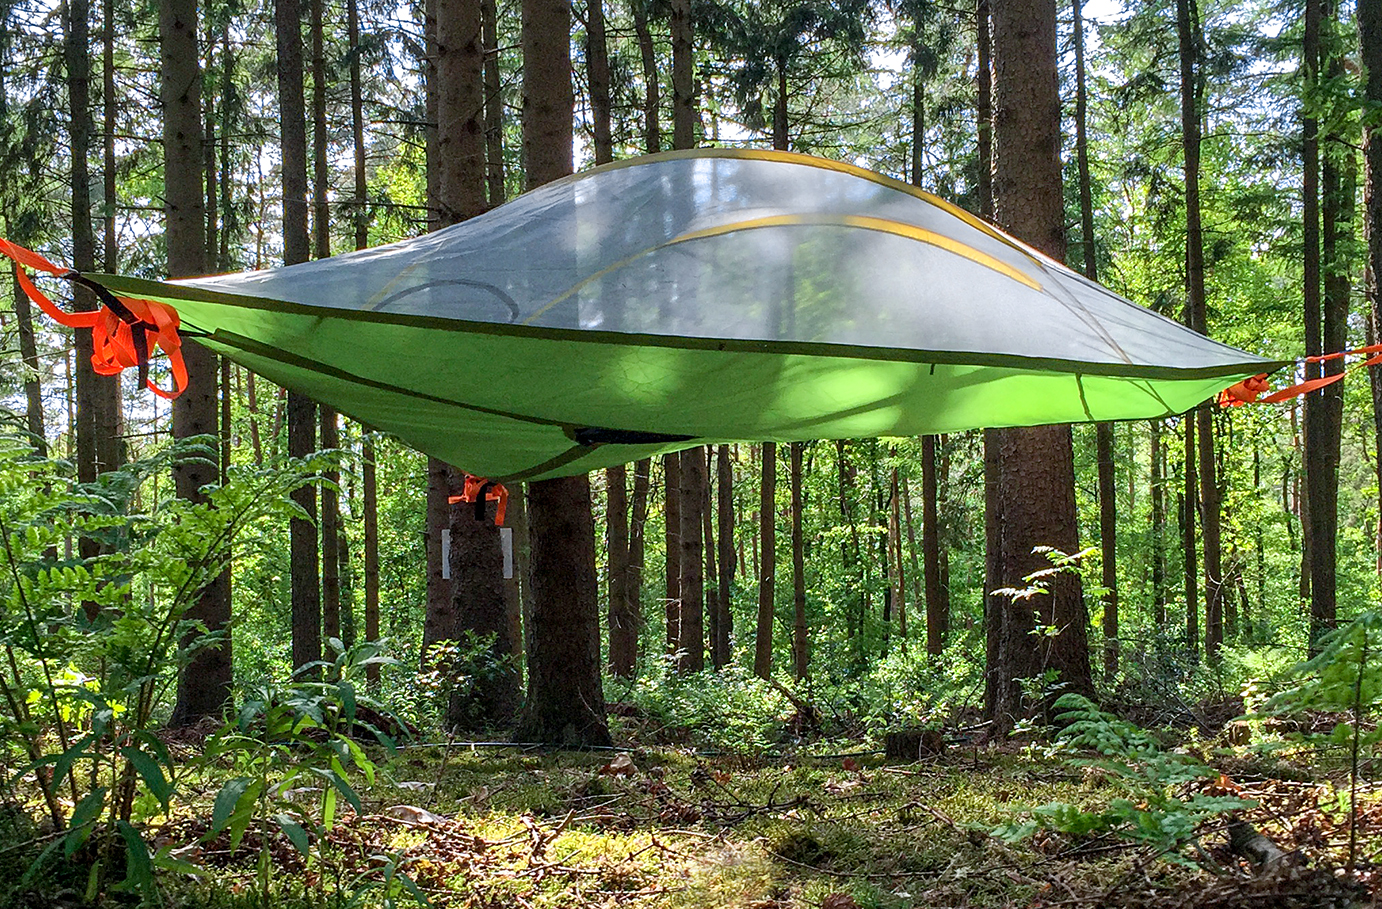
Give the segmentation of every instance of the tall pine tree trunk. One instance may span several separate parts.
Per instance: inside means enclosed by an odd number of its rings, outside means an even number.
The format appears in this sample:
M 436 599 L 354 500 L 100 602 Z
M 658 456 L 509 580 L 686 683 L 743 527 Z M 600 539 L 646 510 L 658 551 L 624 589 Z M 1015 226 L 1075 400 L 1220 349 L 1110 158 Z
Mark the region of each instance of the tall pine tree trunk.
M 1382 230 L 1382 122 L 1369 124 L 1364 137 L 1365 193 L 1364 225 L 1367 248 L 1367 290 L 1369 305 L 1368 312 L 1373 328 L 1374 338 L 1382 336 Z M 1374 110 L 1382 109 L 1382 4 L 1364 2 L 1357 5 L 1362 61 L 1366 73 L 1363 94 L 1366 103 Z M 1382 370 L 1370 369 L 1376 452 L 1375 462 L 1382 470 Z M 1377 564 L 1382 572 L 1382 482 L 1379 482 L 1379 522 Z
M 1335 383 L 1306 396 L 1308 426 L 1307 433 L 1307 497 L 1311 511 L 1311 608 L 1310 638 L 1312 645 L 1337 625 L 1337 571 L 1338 485 L 1343 413 L 1343 384 Z M 1345 136 L 1331 131 L 1322 145 L 1320 186 L 1322 301 L 1321 345 L 1325 354 L 1346 348 L 1351 284 L 1349 267 L 1351 256 L 1343 251 L 1351 246 L 1356 192 L 1356 163 L 1353 147 Z M 1345 78 L 1336 36 L 1328 44 L 1328 55 L 1322 51 L 1318 66 L 1326 83 L 1337 84 Z M 1326 1 L 1321 26 L 1338 35 L 1337 4 Z M 1343 372 L 1343 360 L 1335 359 L 1322 364 L 1324 376 Z
M 1116 482 L 1114 458 L 1114 430 L 1111 422 L 1096 425 L 1096 442 L 1100 519 L 1100 542 L 1104 599 L 1103 629 L 1104 633 L 1104 678 L 1110 682 L 1117 673 L 1119 661 L 1119 623 L 1116 560 Z M 1084 28 L 1080 0 L 1072 0 L 1076 78 L 1076 145 L 1082 237 L 1083 273 L 1094 282 L 1098 280 L 1087 132 L 1087 97 L 1084 55 Z
M 1196 0 L 1177 0 L 1177 29 L 1179 42 L 1186 215 L 1186 307 L 1189 326 L 1202 334 L 1208 334 L 1204 270 L 1203 236 L 1199 187 L 1200 163 L 1202 89 L 1199 65 L 1202 42 Z M 1199 491 L 1199 513 L 1203 550 L 1205 597 L 1205 654 L 1208 659 L 1216 660 L 1223 641 L 1223 585 L 1221 541 L 1221 506 L 1217 477 L 1212 408 L 1203 404 L 1195 412 Z
M 532 482 L 529 487 L 529 526 L 533 583 L 528 660 L 529 684 L 527 706 L 519 735 L 526 740 L 587 745 L 610 744 L 601 679 L 598 585 L 595 573 L 595 545 L 589 481 L 585 475 Z M 570 6 L 562 0 L 523 0 L 521 35 L 524 57 L 523 90 L 523 148 L 529 189 L 571 174 L 573 149 L 572 128 L 573 97 L 570 76 Z
M 306 262 L 309 258 L 306 114 L 304 98 L 300 0 L 275 0 L 278 72 L 279 118 L 283 183 L 283 236 L 285 265 Z M 310 485 L 293 492 L 293 499 L 309 517 L 290 520 L 290 575 L 292 626 L 292 659 L 295 670 L 321 658 L 321 612 L 315 491 Z M 288 451 L 291 457 L 303 457 L 316 449 L 317 408 L 310 398 L 290 390 L 287 397 Z
M 201 71 L 197 47 L 197 8 L 195 0 L 161 0 L 159 20 L 161 74 L 160 95 L 163 111 L 164 185 L 168 271 L 171 277 L 198 275 L 206 271 L 205 224 L 203 184 L 202 112 L 200 103 Z M 232 654 L 228 628 L 231 610 L 228 569 L 200 593 L 187 617 L 204 624 L 210 633 L 228 635 L 215 645 L 198 651 L 180 675 L 171 725 L 189 725 L 207 717 L 217 717 L 230 699 L 232 679 Z M 217 373 L 216 356 L 193 342 L 183 348 L 188 371 L 188 386 L 173 404 L 174 437 L 218 434 Z M 218 480 L 217 464 L 200 460 L 179 465 L 173 474 L 178 496 L 191 502 L 205 501 L 199 489 Z
M 703 447 L 695 447 L 681 451 L 679 469 L 680 495 L 680 523 L 679 546 L 680 582 L 679 638 L 677 666 L 679 672 L 695 672 L 703 670 L 705 665 L 703 522 L 703 505 L 707 480 Z
M 717 462 L 717 502 L 716 506 L 719 577 L 716 608 L 718 617 L 715 636 L 712 642 L 712 661 L 717 669 L 729 664 L 731 653 L 732 624 L 731 593 L 735 569 L 733 474 L 729 445 L 721 444 L 719 448 Z
M 754 673 L 765 680 L 771 676 L 775 609 L 776 522 L 776 443 L 766 442 L 761 444 L 760 523 L 760 552 L 758 576 L 758 604 L 755 643 Z
M 993 8 L 995 80 L 995 215 L 1002 227 L 1060 261 L 1065 251 L 1060 156 L 1060 107 L 1057 86 L 1056 18 L 1055 0 L 1004 0 Z M 1073 554 L 1078 548 L 1071 435 L 1069 426 L 1000 430 L 997 434 L 999 547 L 997 565 L 1003 587 L 1022 587 L 1024 577 L 1048 563 L 1032 549 L 1043 544 Z M 1018 600 L 1002 603 L 995 701 L 988 706 L 996 728 L 1002 730 L 1026 711 L 1017 680 L 1054 670 L 1065 691 L 1093 693 L 1087 642 L 1088 620 L 1078 578 L 1063 574 L 1052 580 L 1050 592 L 1038 602 Z M 1031 633 L 1038 624 L 1060 630 L 1054 635 L 1037 637 Z
M 804 563 L 802 465 L 804 444 L 800 442 L 794 442 L 789 445 L 790 466 L 791 526 L 791 553 L 793 568 L 793 658 L 794 674 L 797 679 L 805 678 L 809 662 L 808 633 L 806 610 Z

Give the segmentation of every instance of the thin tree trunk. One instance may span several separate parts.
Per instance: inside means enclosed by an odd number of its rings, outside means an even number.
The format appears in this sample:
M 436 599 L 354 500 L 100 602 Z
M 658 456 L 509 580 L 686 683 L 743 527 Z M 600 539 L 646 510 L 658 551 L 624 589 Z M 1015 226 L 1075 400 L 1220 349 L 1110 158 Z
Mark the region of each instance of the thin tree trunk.
M 680 496 L 680 459 L 678 454 L 663 455 L 664 495 L 665 593 L 664 598 L 665 633 L 666 653 L 675 654 L 680 645 L 680 619 L 681 585 L 680 548 L 679 538 L 681 525 Z
M 1374 122 L 1366 131 L 1364 140 L 1365 192 L 1364 227 L 1367 247 L 1366 286 L 1368 298 L 1368 314 L 1373 328 L 1374 338 L 1382 336 L 1382 261 L 1382 125 Z M 1362 61 L 1365 73 L 1363 92 L 1364 100 L 1373 110 L 1382 109 L 1382 4 L 1364 2 L 1357 5 L 1357 12 Z M 1370 369 L 1375 438 L 1376 462 L 1382 476 L 1382 370 Z M 1377 541 L 1377 571 L 1382 575 L 1382 481 L 1378 483 L 1379 526 Z
M 353 163 L 353 232 L 355 249 L 359 250 L 368 247 L 369 215 L 367 205 L 367 151 L 364 128 L 363 93 L 360 58 L 359 0 L 347 0 L 347 26 Z
M 324 483 L 321 490 L 320 540 L 321 550 L 322 618 L 324 640 L 328 641 L 341 638 L 341 592 L 339 562 L 339 551 L 341 534 L 338 487 L 340 480 L 339 470 L 328 470 L 323 473 Z M 334 409 L 324 405 L 319 408 L 320 424 L 320 445 L 323 450 L 339 448 L 338 417 Z
M 703 535 L 703 504 L 706 484 L 704 448 L 696 447 L 681 451 L 679 469 L 680 493 L 680 512 L 679 559 L 681 575 L 680 582 L 679 640 L 677 667 L 679 672 L 699 672 L 705 667 Z
M 611 674 L 632 679 L 635 673 L 637 634 L 637 618 L 633 611 L 627 588 L 629 571 L 629 516 L 626 469 L 623 464 L 606 470 L 607 507 L 606 512 L 608 583 L 608 655 Z
M 159 20 L 161 73 L 160 96 L 163 112 L 164 186 L 168 272 L 173 278 L 204 273 L 206 260 L 200 89 L 201 73 L 197 48 L 197 12 L 195 0 L 161 0 Z M 205 625 L 209 633 L 226 635 L 218 644 L 199 650 L 181 673 L 170 725 L 189 725 L 207 717 L 217 717 L 230 699 L 232 679 L 231 645 L 227 630 L 230 619 L 230 574 L 228 569 L 201 592 L 186 617 Z M 188 370 L 188 386 L 172 405 L 174 438 L 218 434 L 217 383 L 219 372 L 215 356 L 194 342 L 183 347 Z M 178 497 L 193 502 L 205 501 L 201 487 L 217 482 L 219 471 L 215 462 L 194 461 L 180 464 L 173 473 Z M 192 634 L 183 643 L 192 644 Z
M 899 469 L 895 466 L 891 470 L 889 502 L 888 544 L 888 562 L 891 567 L 890 580 L 893 591 L 893 600 L 897 607 L 899 634 L 904 640 L 907 636 L 906 603 L 906 575 L 903 558 L 901 501 Z
M 23 384 L 26 402 L 26 428 L 39 454 L 46 455 L 48 451 L 42 395 L 41 366 L 38 355 L 31 305 L 27 294 L 23 292 L 14 278 L 13 297 L 16 316 L 18 339 L 24 370 Z M 6 219 L 6 228 L 11 225 Z
M 1338 484 L 1343 414 L 1343 387 L 1339 382 L 1306 396 L 1306 405 L 1315 417 L 1307 434 L 1309 457 L 1307 468 L 1311 514 L 1311 613 L 1310 636 L 1312 647 L 1337 624 L 1337 574 Z M 1333 132 L 1327 136 L 1321 158 L 1321 214 L 1322 226 L 1321 265 L 1323 284 L 1321 344 L 1325 353 L 1344 350 L 1347 343 L 1347 322 L 1351 292 L 1350 255 L 1341 252 L 1352 247 L 1356 189 L 1356 162 L 1352 145 L 1345 136 Z M 1319 63 L 1325 81 L 1338 84 L 1345 77 L 1339 52 L 1332 52 Z M 1324 13 L 1333 32 L 1337 33 L 1337 3 L 1327 2 Z M 1323 375 L 1341 374 L 1345 365 L 1340 358 L 1323 363 Z
M 808 631 L 806 612 L 803 524 L 802 459 L 804 445 L 798 441 L 789 444 L 790 468 L 789 476 L 791 503 L 791 548 L 793 568 L 793 661 L 795 677 L 801 679 L 806 677 L 809 662 Z
M 115 93 L 114 34 L 116 20 L 113 0 L 104 0 L 102 14 L 103 24 L 102 37 L 103 105 L 103 178 L 104 234 L 103 267 L 108 274 L 116 274 L 118 270 L 117 222 L 116 202 L 117 198 L 115 142 L 118 106 Z M 208 171 L 209 178 L 215 175 L 213 169 Z M 208 106 L 208 123 L 210 123 L 210 110 Z
M 1100 540 L 1104 610 L 1103 618 L 1105 678 L 1111 681 L 1119 670 L 1119 626 L 1116 558 L 1116 483 L 1114 453 L 1114 432 L 1112 423 L 1101 423 L 1096 425 L 1096 441 L 1100 520 Z M 1078 167 L 1084 275 L 1092 280 L 1098 281 L 1096 258 L 1091 178 L 1088 151 L 1087 124 L 1087 97 L 1084 55 L 1084 30 L 1080 0 L 1072 0 L 1076 83 L 1076 150 Z
M 669 0 L 670 26 L 672 46 L 673 128 L 673 149 L 690 149 L 695 147 L 695 126 L 698 118 L 695 103 L 695 86 L 691 0 Z
M 304 98 L 300 0 L 276 0 L 277 62 L 283 191 L 283 236 L 285 265 L 305 262 L 311 257 L 308 226 L 306 114 Z M 320 630 L 321 608 L 317 565 L 316 496 L 312 486 L 304 486 L 293 493 L 293 499 L 308 517 L 290 520 L 290 574 L 292 625 L 292 657 L 295 670 L 322 657 Z M 307 397 L 290 390 L 287 397 L 288 451 L 291 457 L 303 457 L 316 449 L 316 405 Z
M 1165 471 L 1161 420 L 1152 420 L 1150 424 L 1150 497 L 1152 546 L 1151 579 L 1151 597 L 1155 627 L 1161 629 L 1166 627 L 1166 598 L 1165 583 L 1166 569 L 1165 546 Z
M 485 98 L 484 105 L 485 115 L 486 167 L 488 205 L 492 208 L 504 203 L 506 195 L 503 128 L 503 100 L 501 83 L 498 36 L 498 14 L 496 0 L 482 0 L 482 34 L 485 50 L 484 74 Z
M 731 657 L 732 619 L 731 594 L 735 570 L 735 520 L 733 498 L 733 468 L 731 463 L 729 446 L 722 444 L 719 448 L 717 463 L 717 505 L 719 568 L 720 575 L 717 593 L 717 615 L 716 634 L 712 644 L 713 662 L 717 669 L 728 665 Z
M 1200 635 L 1195 514 L 1197 510 L 1198 490 L 1196 475 L 1196 462 L 1195 427 L 1192 415 L 1188 414 L 1181 420 L 1184 436 L 1183 463 L 1183 488 L 1181 492 L 1180 520 L 1181 524 L 1184 574 L 1184 593 L 1186 604 L 1186 633 L 1187 651 L 1193 661 L 1198 656 Z
M 365 640 L 378 643 L 380 634 L 379 595 L 380 574 L 376 458 L 376 452 L 373 435 L 367 427 L 363 427 L 361 484 L 364 531 Z M 372 663 L 367 669 L 367 681 L 372 685 L 379 685 L 379 666 Z
M 941 546 L 938 504 L 938 487 L 936 467 L 936 436 L 930 435 L 922 437 L 922 522 L 922 527 L 927 627 L 927 653 L 936 656 L 944 651 L 949 629 L 948 606 L 941 583 Z
M 660 116 L 660 87 L 658 75 L 656 50 L 649 26 L 647 5 L 652 0 L 632 0 L 631 5 L 632 18 L 640 54 L 644 87 L 644 102 L 643 106 L 644 120 L 645 146 L 648 153 L 658 153 L 661 149 Z
M 720 600 L 715 527 L 714 506 L 712 500 L 713 446 L 703 447 L 705 481 L 702 486 L 702 499 L 700 512 L 702 516 L 702 536 L 704 559 L 706 640 L 712 667 L 718 670 L 721 664 L 716 662 L 721 616 L 719 609 Z
M 644 574 L 646 529 L 652 466 L 651 459 L 645 458 L 635 463 L 630 504 L 628 557 L 628 571 L 625 591 L 631 615 L 634 661 L 637 662 L 638 642 L 643 625 L 642 602 L 642 587 Z
M 754 673 L 765 680 L 771 676 L 775 610 L 776 520 L 776 443 L 766 442 L 761 444 L 760 543 L 758 606 L 756 629 Z
M 1180 59 L 1182 130 L 1183 139 L 1186 210 L 1186 305 L 1188 326 L 1203 334 L 1208 334 L 1204 274 L 1203 237 L 1199 188 L 1202 90 L 1198 68 L 1202 41 L 1196 0 L 1177 0 L 1177 25 Z M 1202 406 L 1195 411 L 1199 490 L 1199 513 L 1203 546 L 1205 597 L 1205 652 L 1207 659 L 1216 660 L 1223 641 L 1223 580 L 1221 562 L 1221 505 L 1217 482 L 1212 410 Z

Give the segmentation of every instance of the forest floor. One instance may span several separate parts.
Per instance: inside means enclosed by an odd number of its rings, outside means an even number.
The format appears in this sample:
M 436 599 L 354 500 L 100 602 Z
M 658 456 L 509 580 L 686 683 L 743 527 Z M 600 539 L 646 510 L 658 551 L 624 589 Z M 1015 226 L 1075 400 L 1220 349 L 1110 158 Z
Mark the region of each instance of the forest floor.
M 1051 757 L 1042 747 L 1008 744 L 998 748 L 959 743 L 924 761 L 890 764 L 874 753 L 756 757 L 655 748 L 595 753 L 536 753 L 513 748 L 414 746 L 383 759 L 373 787 L 360 790 L 364 812 L 341 812 L 324 845 L 306 861 L 285 838 L 261 841 L 252 830 L 232 855 L 224 836 L 193 846 L 207 829 L 206 818 L 183 817 L 150 831 L 155 841 L 186 847 L 181 855 L 213 870 L 212 878 L 175 887 L 174 905 L 217 907 L 256 906 L 256 860 L 270 861 L 275 906 L 337 906 L 350 881 L 379 880 L 388 856 L 438 907 L 705 907 L 859 909 L 905 907 L 1330 907 L 1382 905 L 1382 782 L 1362 784 L 1355 868 L 1348 875 L 1348 774 L 1310 770 L 1312 755 L 1265 759 L 1221 749 L 1207 758 L 1222 776 L 1193 784 L 1257 801 L 1241 815 L 1289 855 L 1272 871 L 1256 871 L 1229 851 L 1225 816 L 1203 825 L 1188 851 L 1195 863 L 1172 864 L 1146 846 L 1123 838 L 1042 833 L 1010 844 L 992 832 L 1001 825 L 1023 819 L 1037 805 L 1059 801 L 1099 810 L 1121 794 L 1100 771 Z M 320 792 L 302 792 L 304 815 L 319 809 Z

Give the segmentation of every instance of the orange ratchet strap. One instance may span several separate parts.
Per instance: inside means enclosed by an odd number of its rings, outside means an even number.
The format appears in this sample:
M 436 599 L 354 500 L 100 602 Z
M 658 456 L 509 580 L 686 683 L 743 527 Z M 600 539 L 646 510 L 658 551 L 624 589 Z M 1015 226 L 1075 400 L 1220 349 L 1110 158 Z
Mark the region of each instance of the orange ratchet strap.
M 171 306 L 153 301 L 115 296 L 110 291 L 73 270 L 60 268 L 39 254 L 0 238 L 0 253 L 15 261 L 15 274 L 21 289 L 47 315 L 66 327 L 92 330 L 92 368 L 99 375 L 116 375 L 126 368 L 137 368 L 142 383 L 159 396 L 170 399 L 178 396 L 187 386 L 188 376 L 181 350 L 178 314 Z M 62 310 L 40 291 L 26 272 L 25 268 L 42 271 L 90 288 L 104 304 L 99 311 L 70 313 Z M 160 388 L 148 378 L 149 357 L 155 348 L 162 348 L 168 359 L 175 385 L 170 392 Z
M 491 501 L 496 503 L 495 525 L 500 527 L 504 523 L 507 501 L 509 493 L 504 486 L 484 478 L 466 474 L 462 494 L 448 497 L 448 504 L 473 503 L 475 506 L 475 516 L 477 520 L 484 520 L 485 503 Z
M 1304 358 L 1304 363 L 1321 363 L 1350 356 L 1372 354 L 1367 360 L 1357 363 L 1338 373 L 1310 379 L 1268 394 L 1269 386 L 1266 374 L 1250 377 L 1221 392 L 1217 401 L 1224 407 L 1237 406 L 1247 403 L 1277 403 L 1297 396 L 1304 395 L 1342 380 L 1346 375 L 1359 369 L 1382 365 L 1382 343 L 1363 347 Z

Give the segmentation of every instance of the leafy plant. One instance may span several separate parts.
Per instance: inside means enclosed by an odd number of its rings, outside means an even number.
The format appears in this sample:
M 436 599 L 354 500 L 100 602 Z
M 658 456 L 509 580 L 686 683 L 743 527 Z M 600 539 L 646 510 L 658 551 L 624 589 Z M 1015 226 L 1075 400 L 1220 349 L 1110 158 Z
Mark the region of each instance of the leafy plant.
M 186 614 L 203 588 L 223 572 L 244 528 L 269 516 L 293 512 L 288 495 L 314 472 L 315 463 L 295 460 L 278 469 L 241 470 L 225 485 L 205 487 L 203 502 L 147 496 L 145 482 L 181 462 L 217 458 L 216 440 L 205 437 L 177 441 L 163 451 L 103 475 L 93 484 L 76 483 L 66 463 L 38 456 L 28 440 L 0 434 L 0 643 L 5 659 L 0 674 L 0 721 L 25 756 L 12 781 L 32 786 L 58 836 L 30 870 L 32 875 L 55 853 L 70 859 L 80 852 L 91 868 L 84 893 L 89 902 L 108 889 L 135 890 L 148 900 L 157 899 L 154 869 L 194 870 L 166 849 L 151 850 L 139 830 L 140 821 L 168 810 L 178 782 L 178 769 L 152 727 L 179 670 L 200 650 L 221 640 Z
M 1357 855 L 1358 788 L 1360 762 L 1364 752 L 1382 742 L 1382 728 L 1374 722 L 1369 729 L 1366 722 L 1382 708 L 1382 662 L 1378 658 L 1382 645 L 1382 610 L 1371 610 L 1319 640 L 1319 653 L 1297 668 L 1300 683 L 1270 698 L 1262 711 L 1268 715 L 1280 716 L 1310 711 L 1320 711 L 1345 714 L 1350 720 L 1338 722 L 1328 733 L 1295 733 L 1296 738 L 1347 749 L 1350 775 L 1349 849 L 1348 868 L 1354 868 Z
M 1083 696 L 1067 694 L 1057 700 L 1058 743 L 1066 749 L 1093 751 L 1097 758 L 1071 753 L 1070 764 L 1099 771 L 1125 795 L 1112 799 L 1104 810 L 1091 810 L 1069 803 L 1051 803 L 1032 810 L 1030 819 L 1008 823 L 994 832 L 1008 841 L 1023 840 L 1042 828 L 1076 836 L 1104 833 L 1149 846 L 1157 855 L 1177 864 L 1195 865 L 1182 851 L 1196 839 L 1205 821 L 1252 806 L 1256 803 L 1232 796 L 1209 794 L 1201 784 L 1219 775 L 1195 756 L 1165 750 L 1154 736 L 1133 724 L 1109 714 Z
M 203 767 L 228 768 L 231 776 L 222 786 L 214 802 L 211 824 L 204 840 L 226 833 L 233 853 L 251 829 L 260 838 L 255 877 L 262 906 L 272 905 L 272 842 L 277 831 L 307 860 L 322 862 L 321 840 L 337 823 L 341 800 L 358 814 L 364 812 L 361 800 L 349 778 L 354 770 L 373 786 L 377 766 L 354 736 L 366 732 L 392 752 L 392 738 L 362 716 L 362 706 L 388 719 L 387 709 L 360 690 L 367 667 L 395 662 L 381 655 L 379 644 L 365 641 L 348 649 L 334 637 L 329 643 L 336 657 L 331 661 L 317 661 L 301 668 L 289 686 L 265 685 L 245 701 L 234 720 L 221 727 L 208 742 L 202 760 Z M 350 891 L 383 887 L 391 894 L 399 873 L 395 862 L 383 864 L 384 883 L 367 877 L 351 884 Z M 306 800 L 315 800 L 314 811 L 306 812 L 303 806 Z

